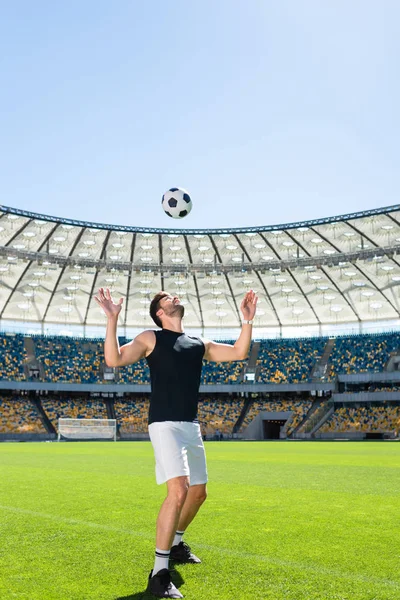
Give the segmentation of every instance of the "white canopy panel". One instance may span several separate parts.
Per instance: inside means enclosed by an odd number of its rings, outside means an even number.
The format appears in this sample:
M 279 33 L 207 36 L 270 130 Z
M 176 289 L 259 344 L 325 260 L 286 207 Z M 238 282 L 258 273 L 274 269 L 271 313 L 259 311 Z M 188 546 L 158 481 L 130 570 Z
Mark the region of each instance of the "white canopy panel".
M 319 325 L 399 319 L 400 313 L 399 299 L 400 267 L 400 205 L 338 217 L 284 225 L 217 230 L 165 230 L 106 225 L 52 217 L 0 206 L 0 320 L 93 326 L 102 325 L 106 319 L 93 298 L 99 287 L 109 287 L 115 298 L 124 297 L 121 324 L 130 328 L 153 327 L 148 311 L 151 298 L 162 289 L 178 295 L 185 305 L 185 323 L 187 327 L 214 328 L 236 328 L 240 323 L 240 303 L 246 289 L 256 289 L 260 299 L 255 325 L 264 328 Z

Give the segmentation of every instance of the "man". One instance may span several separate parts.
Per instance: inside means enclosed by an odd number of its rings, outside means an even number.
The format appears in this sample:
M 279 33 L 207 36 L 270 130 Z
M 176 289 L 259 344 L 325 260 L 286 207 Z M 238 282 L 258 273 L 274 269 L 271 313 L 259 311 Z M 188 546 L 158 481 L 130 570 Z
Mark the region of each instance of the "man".
M 105 361 L 109 367 L 122 367 L 146 358 L 150 368 L 152 390 L 149 413 L 149 433 L 155 455 L 157 484 L 167 484 L 167 495 L 161 507 L 157 520 L 155 562 L 154 567 L 149 576 L 148 590 L 156 596 L 163 598 L 183 598 L 182 594 L 172 583 L 168 568 L 169 558 L 175 562 L 201 563 L 182 539 L 183 534 L 196 515 L 206 498 L 207 471 L 204 448 L 197 416 L 198 394 L 203 359 L 218 362 L 243 360 L 247 357 L 251 341 L 252 323 L 258 299 L 253 290 L 247 292 L 241 304 L 243 323 L 239 338 L 233 345 L 217 343 L 185 334 L 182 323 L 184 308 L 177 297 L 165 292 L 157 293 L 150 305 L 150 315 L 160 330 L 145 330 L 132 341 L 120 347 L 117 336 L 117 323 L 123 300 L 113 303 L 109 289 L 100 288 L 95 300 L 101 306 L 108 318 L 105 343 Z

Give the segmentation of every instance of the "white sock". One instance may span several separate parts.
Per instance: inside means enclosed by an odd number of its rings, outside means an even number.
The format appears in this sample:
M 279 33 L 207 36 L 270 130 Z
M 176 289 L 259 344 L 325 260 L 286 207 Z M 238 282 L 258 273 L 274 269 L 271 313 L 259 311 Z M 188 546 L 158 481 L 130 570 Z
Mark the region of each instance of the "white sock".
M 154 576 L 158 572 L 163 569 L 168 569 L 169 559 L 170 555 L 170 551 L 160 550 L 156 547 L 155 556 L 155 562 L 152 575 Z
M 172 546 L 178 545 L 181 541 L 184 534 L 184 531 L 176 531 L 175 536 L 173 541 Z

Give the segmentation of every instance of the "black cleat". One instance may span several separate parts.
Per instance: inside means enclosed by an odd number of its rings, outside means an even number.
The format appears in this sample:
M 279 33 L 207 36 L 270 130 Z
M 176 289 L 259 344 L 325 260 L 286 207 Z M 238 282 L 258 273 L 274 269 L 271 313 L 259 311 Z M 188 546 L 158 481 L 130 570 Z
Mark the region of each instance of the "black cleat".
M 179 591 L 174 585 L 171 580 L 171 576 L 168 569 L 162 569 L 153 576 L 151 571 L 149 575 L 149 580 L 147 590 L 155 596 L 161 598 L 183 598 L 183 595 Z
M 189 545 L 182 541 L 177 545 L 171 547 L 170 554 L 170 560 L 179 563 L 197 563 L 195 564 L 201 563 L 201 560 L 191 552 Z

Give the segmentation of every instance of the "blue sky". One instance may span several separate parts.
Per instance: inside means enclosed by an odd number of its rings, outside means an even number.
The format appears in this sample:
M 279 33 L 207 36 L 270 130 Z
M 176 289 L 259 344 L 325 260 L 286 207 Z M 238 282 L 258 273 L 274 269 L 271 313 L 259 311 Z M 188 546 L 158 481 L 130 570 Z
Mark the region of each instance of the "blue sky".
M 153 2 L 92 0 L 59 2 L 18 0 L 2 4 L 0 19 L 0 203 L 37 212 L 91 221 L 157 227 L 229 227 L 283 223 L 397 204 L 400 200 L 399 36 L 400 4 L 395 0 L 336 0 L 330 3 L 319 0 L 218 0 Z M 161 194 L 171 186 L 182 186 L 190 192 L 194 203 L 192 214 L 179 222 L 162 214 Z

